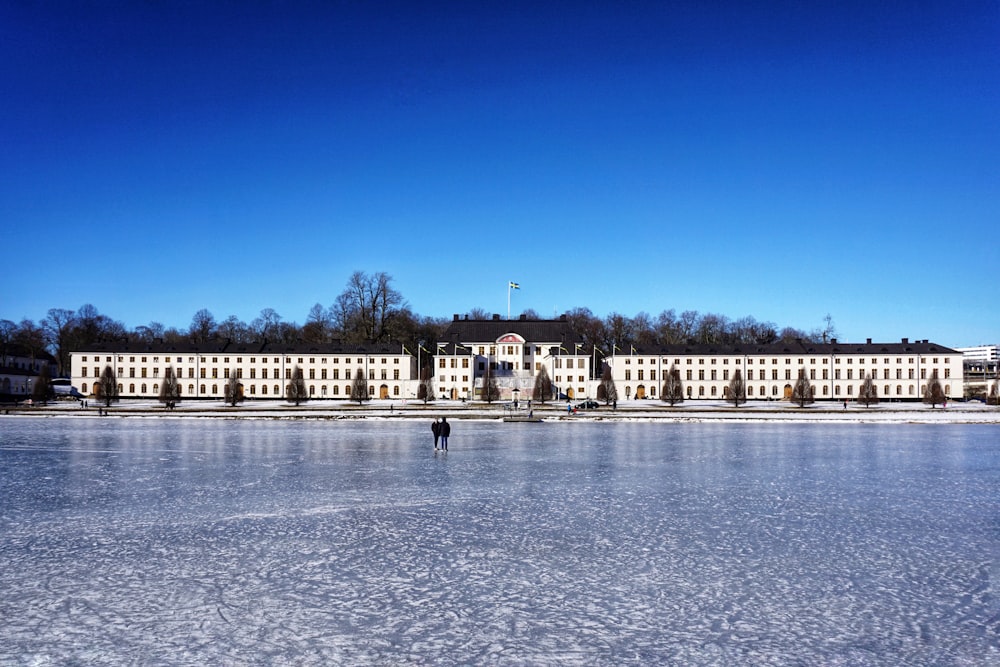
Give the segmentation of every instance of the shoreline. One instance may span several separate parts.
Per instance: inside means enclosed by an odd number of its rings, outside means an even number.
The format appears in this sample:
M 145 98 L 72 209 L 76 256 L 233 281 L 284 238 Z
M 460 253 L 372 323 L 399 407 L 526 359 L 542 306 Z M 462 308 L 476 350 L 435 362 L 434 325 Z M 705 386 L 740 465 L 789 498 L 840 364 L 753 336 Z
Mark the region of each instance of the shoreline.
M 868 408 L 852 403 L 845 410 L 840 403 L 815 404 L 801 408 L 793 404 L 778 402 L 742 405 L 738 408 L 721 401 L 689 401 L 673 407 L 648 401 L 620 401 L 616 410 L 604 405 L 597 409 L 568 414 L 564 404 L 533 405 L 532 412 L 543 423 L 614 421 L 713 422 L 846 423 L 1000 424 L 1000 407 L 961 402 L 933 408 L 921 403 L 893 403 L 875 404 Z M 12 406 L 0 408 L 0 417 L 124 419 L 128 418 L 155 419 L 365 420 L 390 420 L 431 419 L 442 416 L 457 420 L 503 421 L 504 417 L 527 417 L 527 409 L 512 411 L 501 404 L 473 404 L 440 400 L 428 403 L 375 401 L 361 405 L 314 401 L 295 406 L 281 401 L 247 401 L 233 408 L 217 401 L 180 403 L 173 409 L 167 409 L 154 400 L 123 400 L 106 410 L 103 406 L 89 405 L 86 409 L 74 402 L 55 403 L 44 406 Z

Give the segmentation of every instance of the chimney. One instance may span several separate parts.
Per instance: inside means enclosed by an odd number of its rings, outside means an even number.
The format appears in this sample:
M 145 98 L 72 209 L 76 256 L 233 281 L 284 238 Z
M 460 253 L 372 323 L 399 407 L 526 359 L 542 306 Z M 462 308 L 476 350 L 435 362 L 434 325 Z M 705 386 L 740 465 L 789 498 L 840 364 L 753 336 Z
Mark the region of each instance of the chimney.
M 871 338 L 867 338 L 867 344 L 870 345 L 872 344 L 872 340 Z
M 492 318 L 495 321 L 499 321 L 500 319 L 500 315 L 498 314 L 494 314 L 493 313 Z
M 453 321 L 457 321 L 456 322 L 460 320 L 460 318 L 459 314 L 454 314 L 453 317 Z
M 523 312 L 519 317 L 519 320 L 524 321 L 526 321 L 526 316 Z
M 838 341 L 836 338 L 832 338 L 830 343 L 835 345 L 839 342 Z
M 907 344 L 909 343 L 909 339 L 907 338 L 901 338 L 902 344 Z

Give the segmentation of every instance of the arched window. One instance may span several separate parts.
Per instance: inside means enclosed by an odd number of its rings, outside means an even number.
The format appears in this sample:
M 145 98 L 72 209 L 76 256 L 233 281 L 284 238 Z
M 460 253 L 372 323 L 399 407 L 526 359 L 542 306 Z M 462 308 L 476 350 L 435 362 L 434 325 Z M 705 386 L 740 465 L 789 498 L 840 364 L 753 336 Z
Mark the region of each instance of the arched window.
M 778 394 L 778 386 L 776 385 L 772 387 L 772 395 L 777 396 Z
M 144 396 L 146 394 L 147 390 L 147 386 L 144 382 L 141 386 L 141 392 Z
M 87 383 L 83 383 L 82 386 L 82 393 L 86 395 L 88 391 L 88 387 Z
M 218 395 L 218 386 L 217 384 L 213 384 L 212 387 L 212 394 L 214 395 Z
M 251 384 L 250 387 L 250 393 L 251 395 L 255 395 L 256 393 L 256 385 Z
M 829 392 L 828 393 L 828 389 L 829 389 L 827 385 L 823 385 L 822 388 L 822 394 L 823 396 L 827 396 Z
M 309 388 L 309 394 L 310 396 L 314 396 L 315 394 L 315 385 L 310 385 Z
M 711 388 L 711 392 L 710 392 L 713 397 L 717 395 L 717 388 L 714 384 Z
M 759 395 L 762 397 L 766 397 L 766 390 L 764 385 L 759 386 Z
M 200 392 L 203 396 L 206 392 L 206 386 L 205 384 L 201 384 L 200 387 Z
M 748 385 L 747 388 L 747 394 L 748 396 L 752 396 L 754 395 L 754 391 L 752 385 Z
M 900 396 L 903 394 L 902 387 L 901 385 L 897 385 L 896 388 L 896 393 L 899 397 Z
M 400 387 L 396 384 L 393 388 L 393 395 L 395 396 L 399 396 L 400 394 Z
M 154 394 L 158 394 L 159 390 L 159 388 L 158 384 L 154 384 L 153 387 L 153 392 Z
M 841 390 L 840 385 L 835 385 L 834 390 L 834 395 L 840 396 Z
M 268 393 L 268 388 L 266 384 L 264 385 L 262 385 L 262 395 L 267 395 Z
M 135 393 L 135 384 L 133 383 L 132 382 L 129 386 L 129 393 Z
M 699 397 L 703 397 L 705 394 L 705 390 L 704 386 L 699 386 L 699 391 L 698 393 Z
M 273 387 L 273 394 L 277 396 L 279 396 L 281 392 L 280 391 L 280 386 L 276 384 Z
M 332 394 L 336 396 L 337 395 L 339 395 L 339 385 L 333 385 L 332 390 Z

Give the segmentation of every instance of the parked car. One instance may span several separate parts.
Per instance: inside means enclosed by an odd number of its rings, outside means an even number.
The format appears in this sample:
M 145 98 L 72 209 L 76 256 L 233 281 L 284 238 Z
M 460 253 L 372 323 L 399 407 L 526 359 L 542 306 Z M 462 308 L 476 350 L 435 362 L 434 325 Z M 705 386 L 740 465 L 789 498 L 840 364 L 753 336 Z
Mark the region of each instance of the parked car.
M 599 408 L 599 403 L 593 400 L 589 400 L 580 403 L 575 406 L 578 410 L 596 409 Z

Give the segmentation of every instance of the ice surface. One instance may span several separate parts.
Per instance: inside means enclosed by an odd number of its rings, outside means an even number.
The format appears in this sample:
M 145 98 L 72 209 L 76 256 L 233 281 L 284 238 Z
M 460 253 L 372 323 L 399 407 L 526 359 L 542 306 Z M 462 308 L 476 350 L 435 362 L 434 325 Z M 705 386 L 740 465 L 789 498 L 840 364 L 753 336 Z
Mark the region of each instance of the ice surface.
M 1000 602 L 993 584 L 1000 552 L 1000 445 L 995 426 L 599 423 L 505 424 L 494 421 L 457 421 L 448 455 L 433 453 L 429 424 L 385 421 L 300 422 L 164 420 L 6 419 L 0 432 L 0 664 L 470 664 L 984 665 L 1000 663 Z

